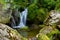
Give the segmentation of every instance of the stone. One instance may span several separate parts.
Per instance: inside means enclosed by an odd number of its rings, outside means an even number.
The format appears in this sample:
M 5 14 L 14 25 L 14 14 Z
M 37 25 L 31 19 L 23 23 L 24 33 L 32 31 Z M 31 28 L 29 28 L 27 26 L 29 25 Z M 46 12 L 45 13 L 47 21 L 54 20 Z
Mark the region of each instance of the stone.
M 53 28 L 50 26 L 47 26 L 43 27 L 40 31 L 40 33 L 45 34 L 50 33 L 51 30 L 52 32 Z
M 4 10 L 2 6 L 4 5 L 0 4 L 0 23 L 8 23 L 10 20 L 12 11 L 10 9 Z
M 28 40 L 22 36 L 14 29 L 13 29 L 6 25 L 0 23 L 0 40 Z
M 44 21 L 48 24 L 46 25 L 55 25 L 60 24 L 60 12 L 55 10 L 51 10 L 53 11 L 50 11 L 49 15 L 48 15 L 46 20 Z

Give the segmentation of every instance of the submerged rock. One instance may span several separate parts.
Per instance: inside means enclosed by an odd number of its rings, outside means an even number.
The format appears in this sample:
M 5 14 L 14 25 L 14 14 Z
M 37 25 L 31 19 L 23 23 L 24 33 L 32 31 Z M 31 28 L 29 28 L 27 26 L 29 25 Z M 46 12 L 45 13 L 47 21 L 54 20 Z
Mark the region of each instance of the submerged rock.
M 6 25 L 0 23 L 0 40 L 27 40 L 27 39 L 23 37 L 15 30 Z

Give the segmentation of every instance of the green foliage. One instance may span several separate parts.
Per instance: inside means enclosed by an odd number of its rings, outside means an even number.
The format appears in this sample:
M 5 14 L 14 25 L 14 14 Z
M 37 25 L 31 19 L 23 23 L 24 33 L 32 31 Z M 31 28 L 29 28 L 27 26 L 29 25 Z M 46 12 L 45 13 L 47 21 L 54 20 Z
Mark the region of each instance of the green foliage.
M 46 39 L 46 40 L 49 39 L 49 40 L 53 40 L 56 39 L 56 40 L 60 38 L 60 31 L 58 29 L 56 29 L 56 27 L 53 26 L 46 26 L 46 25 L 40 30 L 39 34 L 37 35 L 38 36 L 38 39 L 43 40 L 44 39 L 45 40 Z M 46 39 L 46 38 L 48 38 Z
M 1 5 L 2 4 L 5 4 L 5 0 L 0 0 Z
M 31 4 L 28 8 L 28 18 L 32 20 L 34 19 L 32 18 L 35 18 L 37 12 L 37 8 L 39 8 L 35 5 L 37 4 Z
M 43 22 L 45 20 L 48 10 L 47 13 L 45 8 L 39 8 L 41 9 L 37 10 L 36 16 L 37 14 L 36 18 L 39 20 L 37 21 Z
M 55 8 L 56 1 L 54 0 L 40 0 L 39 3 L 41 6 L 42 7 L 47 8 L 49 11 Z
M 1 3 L 2 9 L 4 7 L 6 3 L 5 0 L 0 0 L 0 5 Z
M 55 11 L 56 10 L 60 11 L 60 0 L 57 0 L 55 7 Z
M 37 8 L 39 7 L 35 4 L 31 4 L 28 8 L 28 19 L 31 21 L 36 21 L 33 23 L 37 22 L 35 23 L 43 22 L 46 17 L 47 13 L 46 14 L 46 9 L 44 8 Z
M 28 0 L 14 0 L 14 4 L 20 6 L 18 7 L 23 7 L 23 8 L 27 6 L 28 2 Z
M 31 4 L 37 4 L 38 0 L 31 0 Z
M 52 35 L 59 34 L 60 33 L 59 30 L 55 29 L 53 30 L 49 33 L 46 35 L 49 37 L 54 36 Z

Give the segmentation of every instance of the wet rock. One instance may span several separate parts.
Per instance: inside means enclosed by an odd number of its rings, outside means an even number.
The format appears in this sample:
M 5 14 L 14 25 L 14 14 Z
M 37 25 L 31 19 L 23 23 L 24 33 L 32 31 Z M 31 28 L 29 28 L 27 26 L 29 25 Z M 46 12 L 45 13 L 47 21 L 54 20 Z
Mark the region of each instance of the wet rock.
M 27 40 L 27 39 L 23 37 L 15 30 L 6 25 L 0 23 L 0 40 Z
M 11 20 L 15 20 L 14 21 L 10 21 L 15 24 L 15 26 L 18 24 L 19 24 L 20 18 L 20 14 L 18 10 L 19 9 L 13 9 L 12 15 L 13 19 L 12 17 Z M 15 23 L 13 22 L 15 21 Z

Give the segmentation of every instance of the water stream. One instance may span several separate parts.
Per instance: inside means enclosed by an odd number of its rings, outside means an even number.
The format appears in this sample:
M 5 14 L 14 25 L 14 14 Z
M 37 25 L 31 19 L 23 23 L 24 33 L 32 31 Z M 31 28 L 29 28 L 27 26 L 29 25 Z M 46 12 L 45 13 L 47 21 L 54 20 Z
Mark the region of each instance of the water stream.
M 24 37 L 27 38 L 28 40 L 37 40 L 36 36 L 39 32 L 40 29 L 32 29 L 33 27 L 29 28 L 28 30 L 24 30 L 24 29 L 22 30 L 21 29 L 17 29 L 18 32 Z M 19 23 L 18 26 L 14 26 L 14 28 L 23 28 L 26 27 L 27 12 L 28 12 L 28 9 L 26 8 L 25 10 L 20 13 L 20 22 Z M 31 30 L 32 29 L 32 30 Z
M 20 13 L 20 21 L 18 25 L 19 26 L 15 26 L 12 28 L 22 28 L 26 26 L 26 22 L 27 16 L 28 9 L 27 8 L 23 11 L 18 13 Z

